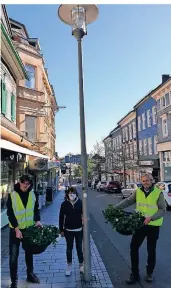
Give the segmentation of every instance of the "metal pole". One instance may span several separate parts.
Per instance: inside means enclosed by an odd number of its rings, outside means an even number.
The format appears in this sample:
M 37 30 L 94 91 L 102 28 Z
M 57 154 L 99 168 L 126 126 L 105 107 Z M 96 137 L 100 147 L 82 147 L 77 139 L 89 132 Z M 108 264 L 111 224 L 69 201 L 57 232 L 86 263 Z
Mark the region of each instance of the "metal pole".
M 83 236 L 84 258 L 84 277 L 86 282 L 90 282 L 92 280 L 91 263 L 90 239 L 89 222 L 90 221 L 89 216 L 87 199 L 88 185 L 87 161 L 86 141 L 85 130 L 85 122 L 84 103 L 83 82 L 83 77 L 82 56 L 82 42 L 81 37 L 77 37 L 78 45 L 78 61 L 79 83 L 79 94 L 80 116 L 80 126 L 81 148 L 81 162 L 83 174 L 82 196 L 83 202 L 83 218 L 84 222 L 83 231 Z

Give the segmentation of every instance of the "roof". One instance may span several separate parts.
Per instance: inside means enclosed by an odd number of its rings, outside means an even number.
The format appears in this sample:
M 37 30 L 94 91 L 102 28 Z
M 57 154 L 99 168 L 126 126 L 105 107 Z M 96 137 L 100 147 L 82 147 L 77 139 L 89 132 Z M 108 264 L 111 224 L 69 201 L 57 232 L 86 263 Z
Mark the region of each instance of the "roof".
M 171 80 L 171 75 L 166 81 L 160 84 L 156 87 L 154 89 L 150 90 L 150 92 L 138 101 L 136 105 L 134 107 L 135 110 L 143 101 L 144 103 L 144 100 L 147 100 L 153 93 L 164 85 L 169 81 Z
M 124 119 L 130 114 L 135 111 L 134 108 L 133 110 L 129 111 L 125 116 L 118 121 L 118 126 L 120 122 Z
M 11 18 L 9 18 L 11 24 L 13 24 L 24 30 L 24 31 L 26 35 L 28 39 L 29 37 L 29 35 L 27 30 L 24 24 L 21 23 Z

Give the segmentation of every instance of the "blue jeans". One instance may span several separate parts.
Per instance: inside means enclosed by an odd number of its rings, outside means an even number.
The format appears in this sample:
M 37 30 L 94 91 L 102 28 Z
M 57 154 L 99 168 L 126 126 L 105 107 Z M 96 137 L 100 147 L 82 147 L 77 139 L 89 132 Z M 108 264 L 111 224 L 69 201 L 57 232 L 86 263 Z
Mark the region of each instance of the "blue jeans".
M 16 239 L 16 234 L 14 229 L 10 228 L 9 246 L 9 259 L 10 273 L 11 281 L 13 282 L 19 279 L 17 274 L 18 270 L 18 263 L 19 249 L 21 240 L 17 238 Z M 25 258 L 27 269 L 27 274 L 33 273 L 33 255 L 28 252 L 25 252 Z
M 65 230 L 65 236 L 67 245 L 67 249 L 66 253 L 67 257 L 67 262 L 71 264 L 72 262 L 72 253 L 74 240 L 75 238 L 77 254 L 78 258 L 80 264 L 82 264 L 84 260 L 83 259 L 83 251 L 82 247 L 83 241 L 83 231 L 74 232 Z

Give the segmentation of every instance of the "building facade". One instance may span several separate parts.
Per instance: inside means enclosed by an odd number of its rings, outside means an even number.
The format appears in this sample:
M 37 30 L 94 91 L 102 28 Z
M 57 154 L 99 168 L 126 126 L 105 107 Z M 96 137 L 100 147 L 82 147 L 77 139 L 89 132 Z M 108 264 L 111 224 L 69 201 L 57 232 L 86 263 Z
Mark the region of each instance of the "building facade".
M 16 118 L 17 127 L 25 134 L 28 139 L 34 143 L 32 148 L 33 150 L 49 157 L 49 161 L 29 158 L 29 170 L 33 173 L 34 179 L 34 187 L 36 191 L 42 182 L 48 182 L 47 186 L 51 188 L 55 186 L 56 170 L 56 161 L 53 161 L 55 157 L 55 144 L 56 140 L 55 127 L 55 114 L 58 110 L 56 99 L 53 87 L 49 81 L 47 69 L 45 67 L 45 62 L 42 53 L 38 38 L 30 38 L 27 30 L 24 24 L 18 22 L 10 18 L 11 29 L 12 27 L 13 42 L 21 58 L 28 75 L 29 75 L 29 79 L 20 80 L 18 83 L 17 92 L 17 120 Z
M 171 76 L 167 75 L 162 75 L 162 83 L 156 88 L 152 94 L 153 99 L 156 101 L 157 105 L 157 150 L 159 154 L 160 164 L 160 175 L 161 181 L 171 181 Z
M 124 117 L 118 122 L 118 125 L 120 125 L 122 132 L 122 153 L 121 151 L 123 170 L 123 174 L 126 179 L 124 179 L 125 184 L 127 183 L 140 181 L 139 180 L 139 171 L 137 163 L 138 156 L 137 147 L 137 143 L 136 122 L 136 111 L 132 110 Z
M 134 108 L 136 112 L 137 135 L 138 157 L 138 163 L 139 167 L 140 175 L 146 171 L 147 172 L 152 173 L 153 176 L 156 182 L 159 181 L 160 177 L 160 173 L 159 158 L 157 150 L 157 126 L 156 107 L 156 103 L 155 99 L 151 97 L 151 92 L 147 95 L 137 103 L 134 107 Z
M 44 156 L 31 150 L 32 149 L 33 142 L 28 139 L 25 134 L 18 129 L 16 125 L 17 113 L 17 85 L 19 81 L 24 81 L 29 79 L 27 72 L 17 51 L 12 41 L 12 30 L 5 6 L 6 5 L 1 5 L 1 67 L 0 71 L 1 81 L 1 137 L 0 141 L 1 155 L 1 183 L 0 187 L 1 207 L 1 227 L 2 227 L 8 224 L 8 219 L 6 213 L 6 206 L 8 195 L 13 189 L 14 185 L 19 179 L 21 175 L 25 172 L 27 167 L 28 155 L 40 157 Z

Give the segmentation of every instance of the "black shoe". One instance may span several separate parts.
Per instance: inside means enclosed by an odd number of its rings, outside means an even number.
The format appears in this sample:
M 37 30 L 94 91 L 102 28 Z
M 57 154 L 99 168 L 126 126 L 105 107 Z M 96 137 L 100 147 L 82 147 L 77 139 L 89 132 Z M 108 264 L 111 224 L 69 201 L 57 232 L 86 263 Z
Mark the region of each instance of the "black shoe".
M 152 283 L 153 281 L 153 279 L 152 274 L 147 274 L 146 279 L 145 279 L 147 283 Z
M 13 281 L 9 287 L 10 288 L 17 288 L 18 283 L 17 279 L 16 281 Z
M 40 281 L 38 277 L 33 273 L 29 273 L 27 276 L 27 282 L 34 283 L 40 283 Z
M 129 285 L 133 285 L 140 281 L 140 276 L 138 275 L 139 276 L 135 276 L 132 274 L 131 273 L 130 278 L 125 282 Z

